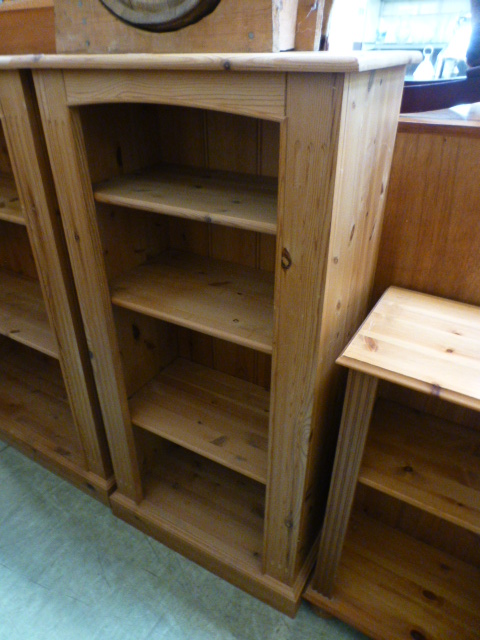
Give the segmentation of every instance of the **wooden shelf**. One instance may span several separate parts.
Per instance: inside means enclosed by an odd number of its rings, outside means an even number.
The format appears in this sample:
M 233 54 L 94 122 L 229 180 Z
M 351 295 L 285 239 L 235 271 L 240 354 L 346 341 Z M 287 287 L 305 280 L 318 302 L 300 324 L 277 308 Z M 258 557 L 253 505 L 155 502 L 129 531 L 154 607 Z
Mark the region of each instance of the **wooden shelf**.
M 478 471 L 478 452 L 480 448 L 480 432 L 384 400 L 378 400 L 373 415 L 359 477 L 360 482 L 476 533 L 480 533 L 480 477 Z
M 0 174 L 0 220 L 5 220 L 14 223 L 24 225 L 26 224 L 24 215 L 21 207 L 13 177 L 4 174 Z
M 257 481 L 266 484 L 267 475 L 268 424 L 269 414 L 269 392 L 255 385 L 179 358 L 153 380 L 142 388 L 130 401 L 131 416 L 133 424 L 148 430 L 204 456 Z
M 156 524 L 157 533 L 174 534 L 180 541 L 210 554 L 221 557 L 229 564 L 248 573 L 260 573 L 263 542 L 263 525 L 265 489 L 262 485 L 240 475 L 175 445 L 168 443 L 156 466 L 145 474 L 144 485 L 145 499 L 137 506 L 117 492 L 112 496 L 112 509 L 128 505 L 129 510 L 134 509 L 138 517 Z
M 58 358 L 58 347 L 47 316 L 39 282 L 22 276 L 10 271 L 0 269 L 0 333 L 16 341 L 31 347 L 51 357 Z
M 277 179 L 261 177 L 251 175 L 247 176 L 223 172 L 195 170 L 184 167 L 160 166 L 146 171 L 117 177 L 97 185 L 94 190 L 95 199 L 99 202 L 163 214 L 192 219 L 271 234 L 275 234 L 277 227 Z
M 345 544 L 332 598 L 324 597 L 310 587 L 305 595 L 306 599 L 323 610 L 342 619 L 375 640 L 437 639 L 454 640 L 477 640 L 480 627 L 480 570 L 363 515 L 355 514 L 352 518 Z
M 154 317 L 266 353 L 272 353 L 273 331 L 273 274 L 229 263 L 180 252 L 167 252 L 151 263 L 144 264 L 114 280 L 111 287 L 112 302 L 119 306 Z
M 480 411 L 480 308 L 465 304 L 391 286 L 383 295 L 360 328 L 337 362 L 350 368 L 425 393 L 432 394 L 448 401 Z
M 87 471 L 82 448 L 72 416 L 58 362 L 29 348 L 4 338 L 0 343 L 0 434 L 6 440 L 37 457 L 85 476 Z

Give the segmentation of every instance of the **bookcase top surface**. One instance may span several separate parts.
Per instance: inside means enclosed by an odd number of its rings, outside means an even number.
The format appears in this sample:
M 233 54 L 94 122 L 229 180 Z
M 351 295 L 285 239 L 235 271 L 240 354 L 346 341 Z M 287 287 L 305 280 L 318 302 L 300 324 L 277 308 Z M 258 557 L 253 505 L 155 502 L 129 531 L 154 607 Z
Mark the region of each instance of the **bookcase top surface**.
M 476 410 L 480 410 L 480 309 L 474 306 L 414 291 L 391 287 L 383 295 L 336 362 L 365 373 L 427 393 L 431 393 L 444 399 Z
M 191 54 L 123 54 L 63 55 L 43 54 L 8 56 L 0 56 L 0 69 L 113 69 L 166 70 L 231 71 L 355 73 L 391 67 L 403 66 L 420 62 L 423 56 L 418 51 L 366 51 L 364 52 L 349 52 L 342 55 L 330 52 L 299 52 L 248 54 L 239 53 Z

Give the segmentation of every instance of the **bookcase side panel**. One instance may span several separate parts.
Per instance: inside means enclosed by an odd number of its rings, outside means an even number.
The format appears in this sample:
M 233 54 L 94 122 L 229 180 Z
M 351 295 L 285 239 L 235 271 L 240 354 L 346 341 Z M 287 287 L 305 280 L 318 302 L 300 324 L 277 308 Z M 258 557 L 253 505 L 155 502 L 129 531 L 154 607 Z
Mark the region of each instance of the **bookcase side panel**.
M 96 219 L 96 213 L 79 115 L 77 111 L 70 111 L 67 105 L 62 71 L 40 71 L 33 74 L 51 163 L 77 290 L 84 320 L 89 349 L 118 487 L 124 494 L 136 500 L 140 499 L 141 493 L 140 481 L 137 472 L 136 456 L 120 359 L 117 344 L 109 291 Z

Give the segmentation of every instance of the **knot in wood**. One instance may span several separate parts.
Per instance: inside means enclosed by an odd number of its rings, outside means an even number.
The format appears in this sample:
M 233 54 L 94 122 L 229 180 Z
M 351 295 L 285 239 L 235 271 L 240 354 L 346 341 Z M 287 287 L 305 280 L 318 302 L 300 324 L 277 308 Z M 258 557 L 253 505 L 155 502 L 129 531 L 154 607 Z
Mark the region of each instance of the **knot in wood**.
M 292 259 L 289 252 L 286 248 L 282 248 L 281 261 L 281 265 L 284 270 L 288 270 L 291 267 L 292 263 Z

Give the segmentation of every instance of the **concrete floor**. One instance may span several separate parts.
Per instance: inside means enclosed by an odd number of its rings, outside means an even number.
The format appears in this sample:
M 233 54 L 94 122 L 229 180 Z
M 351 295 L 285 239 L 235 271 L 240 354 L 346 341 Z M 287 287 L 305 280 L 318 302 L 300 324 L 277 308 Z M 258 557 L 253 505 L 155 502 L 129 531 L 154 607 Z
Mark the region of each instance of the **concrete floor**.
M 0 441 L 0 640 L 282 640 L 364 640 L 364 636 L 336 620 L 321 620 L 303 603 L 294 621 L 244 593 L 115 518 L 108 509 Z

